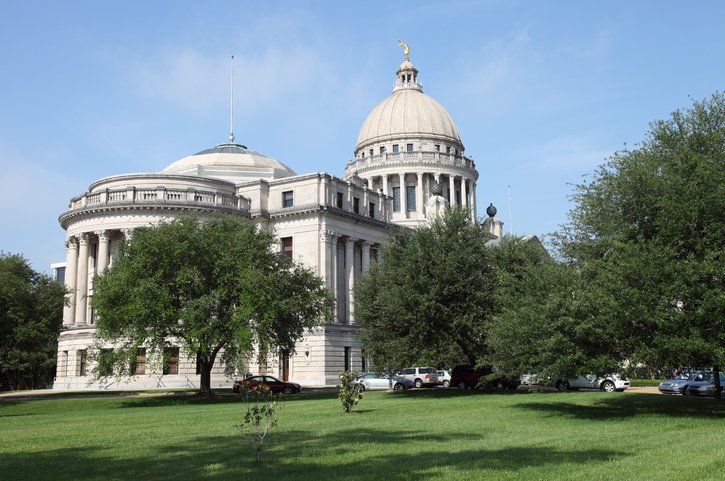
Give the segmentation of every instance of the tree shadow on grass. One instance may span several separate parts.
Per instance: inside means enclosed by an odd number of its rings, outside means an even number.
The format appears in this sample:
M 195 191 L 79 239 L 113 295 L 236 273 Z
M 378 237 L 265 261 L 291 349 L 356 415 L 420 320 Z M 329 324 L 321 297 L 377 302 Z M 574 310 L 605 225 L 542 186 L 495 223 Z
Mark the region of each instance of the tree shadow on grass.
M 454 473 L 468 477 L 493 477 L 502 472 L 517 472 L 523 469 L 555 467 L 560 464 L 579 465 L 602 463 L 634 454 L 611 450 L 595 449 L 568 450 L 546 447 L 510 447 L 491 449 L 469 447 L 476 443 L 486 444 L 478 434 L 445 433 L 432 436 L 428 433 L 415 431 L 394 432 L 372 429 L 353 429 L 330 434 L 293 430 L 282 431 L 269 438 L 260 464 L 254 463 L 254 452 L 239 435 L 199 437 L 177 442 L 146 443 L 128 447 L 134 452 L 124 459 L 116 450 L 89 446 L 57 449 L 42 452 L 1 454 L 0 459 L 4 479 L 31 479 L 78 480 L 91 479 L 120 480 L 153 479 L 159 481 L 202 478 L 221 479 L 244 479 L 248 476 L 255 480 L 386 479 L 397 473 L 399 477 L 415 480 Z M 410 449 L 409 443 L 423 443 L 420 450 Z M 462 440 L 467 449 L 453 450 L 447 446 L 459 446 Z M 424 443 L 437 445 L 434 450 Z
M 609 393 L 605 394 L 591 393 L 598 397 L 595 400 L 583 393 L 562 393 L 558 396 L 545 397 L 547 402 L 523 402 L 510 406 L 513 408 L 530 410 L 547 413 L 551 416 L 601 421 L 621 420 L 644 416 L 659 416 L 673 418 L 704 419 L 722 419 L 725 415 L 725 403 L 720 402 L 716 403 L 710 398 L 703 399 L 678 396 L 668 396 L 656 394 L 627 394 Z

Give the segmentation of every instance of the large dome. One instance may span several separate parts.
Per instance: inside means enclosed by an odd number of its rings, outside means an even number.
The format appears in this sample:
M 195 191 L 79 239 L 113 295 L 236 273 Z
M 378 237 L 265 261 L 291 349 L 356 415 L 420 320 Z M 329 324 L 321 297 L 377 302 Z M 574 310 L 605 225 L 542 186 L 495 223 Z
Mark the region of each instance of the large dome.
M 459 132 L 453 120 L 446 110 L 435 100 L 416 89 L 397 90 L 392 95 L 381 102 L 368 116 L 361 129 L 358 139 L 356 151 L 371 144 L 403 136 L 416 136 L 454 142 L 461 145 Z
M 219 145 L 215 147 L 181 159 L 166 167 L 163 172 L 190 175 L 198 175 L 219 178 L 239 183 L 263 179 L 272 180 L 297 175 L 294 171 L 287 166 L 277 160 L 239 144 L 229 143 Z

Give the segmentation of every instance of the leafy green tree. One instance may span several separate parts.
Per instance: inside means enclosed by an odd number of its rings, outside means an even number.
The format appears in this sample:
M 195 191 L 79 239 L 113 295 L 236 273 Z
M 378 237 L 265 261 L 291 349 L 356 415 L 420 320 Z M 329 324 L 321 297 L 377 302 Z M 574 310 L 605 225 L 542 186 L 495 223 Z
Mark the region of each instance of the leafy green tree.
M 292 352 L 305 330 L 317 327 L 329 317 L 333 301 L 322 279 L 311 270 L 289 260 L 275 247 L 278 241 L 273 233 L 260 229 L 255 222 L 232 216 L 218 216 L 202 222 L 197 216 L 187 216 L 151 227 L 135 229 L 130 241 L 121 241 L 119 259 L 96 279 L 91 304 L 97 310 L 97 347 L 115 345 L 114 363 L 117 367 L 129 364 L 139 349 L 160 353 L 173 342 L 179 343 L 186 354 L 198 360 L 201 373 L 201 394 L 210 394 L 211 370 L 220 353 L 229 375 L 255 352 L 260 362 L 265 362 L 269 353 L 281 350 Z
M 29 381 L 35 389 L 52 382 L 55 373 L 58 335 L 62 327 L 62 318 L 66 289 L 63 284 L 33 270 L 28 261 L 20 255 L 13 255 L 0 252 L 0 367 L 10 385 L 17 388 Z
M 466 210 L 455 208 L 446 212 L 443 217 L 414 230 L 399 228 L 391 229 L 389 241 L 381 248 L 378 259 L 360 278 L 354 289 L 356 302 L 356 318 L 361 327 L 360 341 L 365 354 L 376 367 L 394 369 L 414 364 L 451 365 L 465 360 L 475 366 L 487 355 L 486 334 L 489 321 L 496 308 L 494 297 L 496 274 L 490 249 L 484 245 L 490 238 L 480 225 L 470 222 L 470 215 Z
M 600 343 L 596 353 L 602 365 L 643 363 L 656 368 L 712 367 L 715 372 L 725 364 L 725 173 L 725 97 L 718 93 L 687 110 L 674 112 L 670 119 L 654 122 L 644 141 L 635 149 L 616 153 L 588 179 L 576 187 L 570 221 L 556 237 L 557 253 L 565 264 L 554 269 L 562 278 L 553 277 L 553 287 L 538 293 L 531 292 L 518 320 L 541 324 L 538 331 L 553 352 L 569 341 Z M 555 326 L 566 321 L 571 327 L 563 340 Z M 582 365 L 586 357 L 570 358 L 572 363 Z M 518 318 L 511 308 L 508 313 L 509 320 Z

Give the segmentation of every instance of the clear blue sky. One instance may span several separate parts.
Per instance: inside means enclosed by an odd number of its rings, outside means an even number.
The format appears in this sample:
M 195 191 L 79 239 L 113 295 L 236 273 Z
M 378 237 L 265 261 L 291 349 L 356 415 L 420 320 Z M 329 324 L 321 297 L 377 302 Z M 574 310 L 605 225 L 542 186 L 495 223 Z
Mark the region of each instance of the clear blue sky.
M 320 171 L 342 176 L 366 116 L 391 91 L 403 53 L 396 39 L 407 43 L 425 93 L 444 105 L 458 126 L 466 151 L 477 162 L 479 215 L 493 201 L 509 233 L 508 185 L 510 189 L 514 234 L 547 234 L 567 220 L 571 187 L 614 152 L 644 139 L 650 121 L 666 118 L 674 111 L 723 89 L 725 77 L 725 2 L 633 1 L 595 2 L 479 1 L 423 2 L 241 2 L 2 2 L 0 14 L 0 251 L 24 254 L 37 270 L 48 272 L 50 263 L 65 260 L 64 237 L 56 217 L 67 210 L 69 198 L 82 194 L 97 179 L 115 174 L 160 171 L 174 161 L 226 141 L 229 129 L 229 56 L 235 55 L 235 135 L 238 142 L 282 161 L 299 174 Z

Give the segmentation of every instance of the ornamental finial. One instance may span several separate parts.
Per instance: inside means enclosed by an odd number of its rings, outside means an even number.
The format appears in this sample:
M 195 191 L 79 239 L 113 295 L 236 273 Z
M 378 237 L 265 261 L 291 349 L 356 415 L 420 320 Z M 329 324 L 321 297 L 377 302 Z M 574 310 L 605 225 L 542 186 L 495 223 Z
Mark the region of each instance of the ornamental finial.
M 396 41 L 403 47 L 406 61 L 409 61 L 409 49 L 408 45 L 399 40 Z

